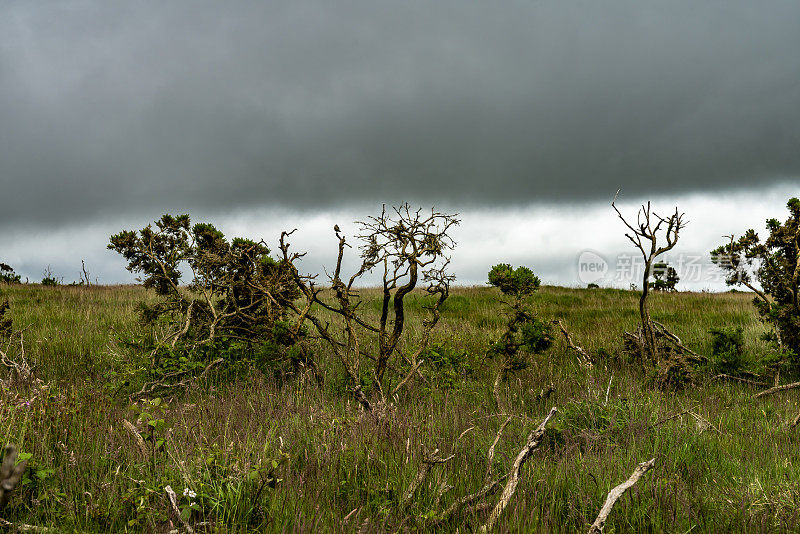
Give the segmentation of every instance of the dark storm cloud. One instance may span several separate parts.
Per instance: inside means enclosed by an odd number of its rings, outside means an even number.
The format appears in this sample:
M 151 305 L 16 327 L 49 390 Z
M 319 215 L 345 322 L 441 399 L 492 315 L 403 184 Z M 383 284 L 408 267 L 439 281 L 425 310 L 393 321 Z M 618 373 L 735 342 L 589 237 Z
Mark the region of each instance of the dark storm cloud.
M 800 169 L 800 5 L 794 2 L 478 2 L 367 2 L 4 2 L 0 15 L 0 226 L 65 223 L 161 210 L 216 209 L 271 204 L 297 208 L 339 205 L 361 201 L 413 199 L 479 205 L 499 205 L 609 198 L 619 186 L 628 194 L 665 194 L 798 180 Z

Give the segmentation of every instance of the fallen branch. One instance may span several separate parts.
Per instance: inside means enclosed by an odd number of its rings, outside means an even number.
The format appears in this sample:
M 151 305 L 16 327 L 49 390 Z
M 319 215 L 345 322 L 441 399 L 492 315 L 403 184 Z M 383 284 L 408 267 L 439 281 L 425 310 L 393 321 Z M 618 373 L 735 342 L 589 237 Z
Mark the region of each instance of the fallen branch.
M 0 527 L 6 528 L 18 532 L 38 532 L 42 533 L 55 532 L 59 531 L 53 528 L 26 524 L 22 523 L 13 523 L 1 518 L 0 519 Z
M 482 532 L 491 532 L 495 527 L 500 516 L 509 503 L 515 492 L 518 484 L 521 478 L 521 470 L 527 460 L 534 451 L 539 447 L 544 436 L 546 425 L 557 412 L 557 408 L 553 407 L 547 416 L 537 428 L 529 434 L 525 445 L 518 454 L 515 460 L 507 482 L 498 502 L 492 511 L 487 522 L 482 528 Z
M 755 386 L 760 386 L 762 387 L 769 386 L 769 384 L 748 379 L 740 377 L 733 376 L 726 374 L 722 373 L 717 375 L 712 378 L 712 380 L 721 379 L 730 380 L 739 382 Z
M 553 322 L 559 326 L 559 327 L 564 336 L 566 343 L 570 349 L 577 353 L 579 362 L 583 367 L 592 367 L 593 365 L 591 357 L 587 351 L 573 342 L 569 333 L 560 319 Z
M 651 321 L 656 328 L 656 333 L 659 334 L 669 341 L 677 348 L 681 351 L 693 357 L 697 361 L 707 361 L 707 357 L 698 354 L 684 345 L 679 337 L 671 332 L 662 324 L 656 321 Z
M 682 416 L 691 412 L 695 409 L 701 405 L 699 404 L 693 407 L 667 417 L 658 421 L 650 426 L 649 429 L 651 429 L 655 427 Z
M 7 505 L 10 494 L 16 488 L 20 481 L 27 465 L 27 460 L 24 460 L 17 464 L 18 452 L 14 445 L 10 444 L 5 447 L 5 453 L 2 465 L 0 465 L 0 511 Z
M 192 371 L 188 370 L 179 371 L 167 374 L 161 380 L 145 383 L 138 393 L 131 395 L 131 399 L 146 397 L 151 395 L 160 389 L 168 390 L 171 389 L 186 388 L 193 382 L 195 378 L 202 378 L 214 367 L 224 362 L 224 358 L 219 358 L 209 363 L 197 377 L 191 376 L 186 377 Z M 181 377 L 185 377 L 177 382 L 170 382 Z
M 463 508 L 494 494 L 500 488 L 500 484 L 511 475 L 507 473 L 501 477 L 484 485 L 480 490 L 472 494 L 460 498 L 453 503 L 443 512 L 434 525 L 439 525 L 447 521 L 454 514 L 458 512 Z
M 497 432 L 494 440 L 487 453 L 487 469 L 485 479 L 487 483 L 491 480 L 493 472 L 493 468 L 492 466 L 494 458 L 494 452 L 497 445 L 504 431 L 507 426 L 512 420 L 513 416 L 509 415 L 505 421 L 501 425 Z
M 400 506 L 403 507 L 407 504 L 414 495 L 421 484 L 422 484 L 434 465 L 446 463 L 456 456 L 453 454 L 446 458 L 438 457 L 439 449 L 435 449 L 433 453 L 422 460 L 422 464 L 414 480 L 409 486 L 401 500 Z
M 149 454 L 146 444 L 143 438 L 132 423 L 125 419 L 122 420 L 123 425 L 133 438 L 137 446 L 140 451 L 144 456 L 148 456 Z
M 179 522 L 188 534 L 193 534 L 194 531 L 190 525 L 181 518 L 181 514 L 177 504 L 177 497 L 174 491 L 169 484 L 164 489 L 167 495 L 170 506 L 170 515 L 174 516 L 177 522 Z
M 799 423 L 800 425 L 800 413 L 798 413 L 798 415 L 790 422 L 789 427 L 791 429 L 795 428 Z
M 756 399 L 766 396 L 780 392 L 800 387 L 800 381 L 792 383 L 774 387 L 760 392 L 756 394 L 751 398 Z
M 596 519 L 589 529 L 589 534 L 602 534 L 607 518 L 617 500 L 643 476 L 648 471 L 654 466 L 655 458 L 639 464 L 631 475 L 628 480 L 615 487 L 610 491 L 602 508 Z

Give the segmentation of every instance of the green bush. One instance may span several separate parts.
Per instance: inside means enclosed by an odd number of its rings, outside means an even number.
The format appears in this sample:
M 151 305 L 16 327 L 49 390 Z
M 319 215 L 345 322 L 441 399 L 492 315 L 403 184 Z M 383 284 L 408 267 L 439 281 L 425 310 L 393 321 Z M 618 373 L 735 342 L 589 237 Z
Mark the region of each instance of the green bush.
M 432 371 L 432 382 L 437 389 L 451 389 L 464 384 L 464 378 L 472 374 L 473 370 L 467 351 L 462 350 L 458 350 L 446 344 L 435 344 L 428 347 L 423 353 L 420 358 L 425 360 L 426 364 Z
M 709 331 L 712 337 L 712 349 L 711 368 L 715 373 L 736 374 L 742 371 L 745 365 L 744 352 L 744 334 L 742 326 L 734 328 L 713 328 Z

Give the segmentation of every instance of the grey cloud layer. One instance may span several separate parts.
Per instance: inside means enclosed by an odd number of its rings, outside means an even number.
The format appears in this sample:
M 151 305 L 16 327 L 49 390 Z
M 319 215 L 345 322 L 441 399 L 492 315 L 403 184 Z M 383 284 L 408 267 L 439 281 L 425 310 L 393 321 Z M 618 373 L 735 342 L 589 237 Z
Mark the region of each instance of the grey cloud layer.
M 780 181 L 797 182 L 800 171 L 800 4 L 793 2 L 462 2 L 176 2 L 4 2 L 0 15 L 0 225 L 65 223 L 150 210 L 217 209 L 272 204 L 301 208 L 379 200 L 423 199 L 436 202 L 493 205 L 606 198 L 621 186 L 631 195 L 726 189 Z

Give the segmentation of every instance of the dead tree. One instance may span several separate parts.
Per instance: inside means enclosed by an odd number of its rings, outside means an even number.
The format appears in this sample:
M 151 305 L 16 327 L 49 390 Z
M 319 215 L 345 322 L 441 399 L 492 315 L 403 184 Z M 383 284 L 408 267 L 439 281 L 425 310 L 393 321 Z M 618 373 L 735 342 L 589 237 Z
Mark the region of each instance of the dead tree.
M 359 388 L 362 364 L 366 360 L 373 362 L 371 371 L 377 387 L 382 395 L 385 374 L 398 350 L 406 324 L 406 297 L 421 284 L 434 300 L 426 306 L 429 314 L 423 325 L 423 332 L 412 354 L 403 356 L 411 370 L 390 393 L 395 393 L 410 377 L 419 372 L 419 358 L 429 344 L 431 332 L 440 319 L 440 310 L 449 293 L 450 283 L 455 279 L 447 270 L 449 263 L 447 252 L 456 245 L 447 232 L 459 222 L 455 215 L 411 209 L 406 203 L 389 211 L 384 207 L 379 215 L 358 223 L 362 265 L 348 278 L 342 273 L 345 250 L 351 246 L 337 224 L 334 229 L 338 244 L 336 263 L 327 288 L 317 285 L 315 276 L 301 275 L 295 263 L 305 254 L 291 252 L 287 237 L 293 232 L 283 232 L 280 241 L 283 264 L 288 267 L 305 302 L 290 305 L 297 315 L 311 322 L 320 338 L 326 341 L 342 364 L 359 402 L 368 410 L 370 405 Z M 377 269 L 382 271 L 381 283 L 382 297 L 379 320 L 375 321 L 360 310 L 362 302 L 356 289 L 363 276 Z M 335 329 L 311 310 L 316 306 L 342 319 L 342 329 Z M 375 340 L 376 349 L 370 349 L 365 341 L 370 337 Z
M 674 213 L 667 217 L 660 216 L 651 210 L 651 205 L 649 201 L 639 209 L 635 226 L 626 220 L 615 204 L 617 196 L 616 194 L 612 206 L 621 220 L 630 231 L 624 234 L 640 252 L 644 261 L 644 269 L 641 294 L 639 302 L 640 326 L 639 339 L 643 356 L 653 362 L 658 361 L 658 348 L 656 340 L 657 332 L 648 308 L 649 280 L 654 262 L 658 257 L 674 248 L 677 243 L 680 231 L 685 227 L 684 214 L 679 212 L 676 206 Z M 658 245 L 661 231 L 667 244 Z

